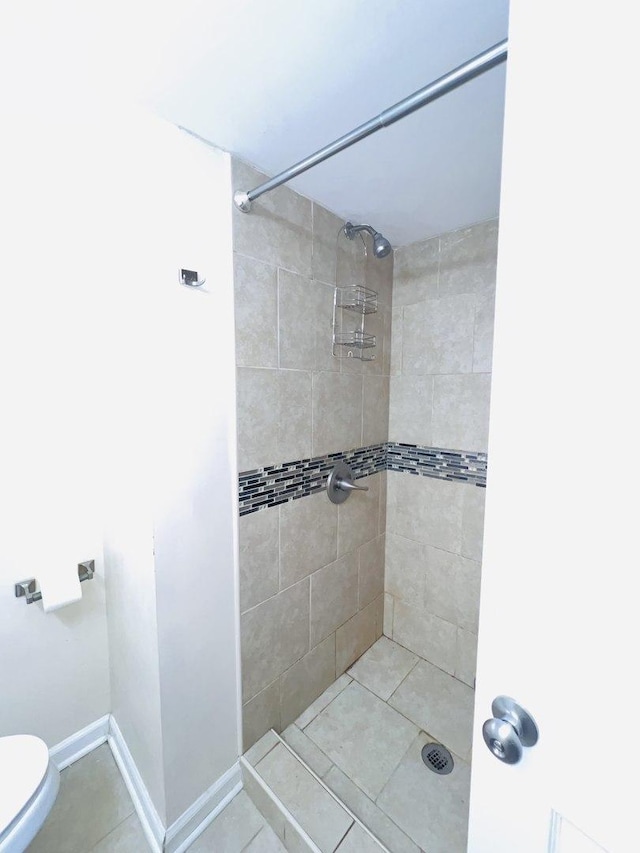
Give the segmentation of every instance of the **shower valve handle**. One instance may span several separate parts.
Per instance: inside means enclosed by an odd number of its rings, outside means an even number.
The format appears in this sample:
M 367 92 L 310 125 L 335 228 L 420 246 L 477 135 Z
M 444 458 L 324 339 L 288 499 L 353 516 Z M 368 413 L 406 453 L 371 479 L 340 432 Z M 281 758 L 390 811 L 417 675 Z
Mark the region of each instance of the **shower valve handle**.
M 338 477 L 336 480 L 336 487 L 346 491 L 360 490 L 363 491 L 368 491 L 370 487 L 366 486 L 362 486 L 358 485 L 351 480 L 346 478 L 342 478 Z
M 338 461 L 330 473 L 327 479 L 326 487 L 329 498 L 332 503 L 340 504 L 347 500 L 347 499 L 353 491 L 368 491 L 370 487 L 357 485 L 354 481 L 353 473 L 350 467 L 343 461 Z

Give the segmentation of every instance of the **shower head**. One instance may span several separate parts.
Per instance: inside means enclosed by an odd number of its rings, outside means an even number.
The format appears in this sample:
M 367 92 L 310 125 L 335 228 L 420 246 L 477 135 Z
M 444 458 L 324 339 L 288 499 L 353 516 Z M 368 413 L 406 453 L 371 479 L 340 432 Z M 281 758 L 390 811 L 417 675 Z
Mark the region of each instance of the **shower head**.
M 370 225 L 354 225 L 350 222 L 347 222 L 344 227 L 344 232 L 348 239 L 353 240 L 358 232 L 362 231 L 366 231 L 373 237 L 373 248 L 374 256 L 381 259 L 389 255 L 392 250 L 391 243 L 383 235 L 378 232 Z

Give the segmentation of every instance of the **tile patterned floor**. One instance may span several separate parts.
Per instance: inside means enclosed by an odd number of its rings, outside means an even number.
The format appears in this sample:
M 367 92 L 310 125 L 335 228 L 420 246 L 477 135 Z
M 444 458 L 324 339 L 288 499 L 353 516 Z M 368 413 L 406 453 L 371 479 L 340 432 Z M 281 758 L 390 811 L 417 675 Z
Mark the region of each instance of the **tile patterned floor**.
M 61 772 L 61 787 L 55 804 L 46 822 L 28 849 L 28 853 L 147 853 L 149 847 L 127 791 L 108 746 L 104 744 Z M 257 810 L 245 792 L 241 790 L 189 849 L 191 853 L 285 853 L 285 848 Z

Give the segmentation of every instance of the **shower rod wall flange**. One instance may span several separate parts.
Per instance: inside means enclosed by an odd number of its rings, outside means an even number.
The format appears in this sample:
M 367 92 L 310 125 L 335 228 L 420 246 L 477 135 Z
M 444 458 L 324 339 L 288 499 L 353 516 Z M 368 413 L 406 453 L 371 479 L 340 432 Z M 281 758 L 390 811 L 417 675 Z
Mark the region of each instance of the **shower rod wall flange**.
M 289 181 L 311 168 L 381 129 L 390 125 L 430 103 L 506 60 L 509 40 L 505 39 L 407 97 L 368 121 L 258 186 L 248 191 L 235 191 L 234 202 L 237 208 L 245 213 L 250 213 L 252 202 L 265 193 Z

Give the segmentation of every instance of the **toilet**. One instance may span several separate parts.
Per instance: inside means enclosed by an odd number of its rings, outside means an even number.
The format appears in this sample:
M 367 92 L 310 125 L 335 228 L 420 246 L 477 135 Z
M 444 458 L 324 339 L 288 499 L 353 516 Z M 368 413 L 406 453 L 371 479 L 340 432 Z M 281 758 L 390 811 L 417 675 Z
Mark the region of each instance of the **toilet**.
M 30 735 L 0 736 L 0 853 L 23 853 L 38 832 L 48 815 L 55 801 L 60 786 L 60 773 L 51 760 L 47 746 L 40 738 Z

